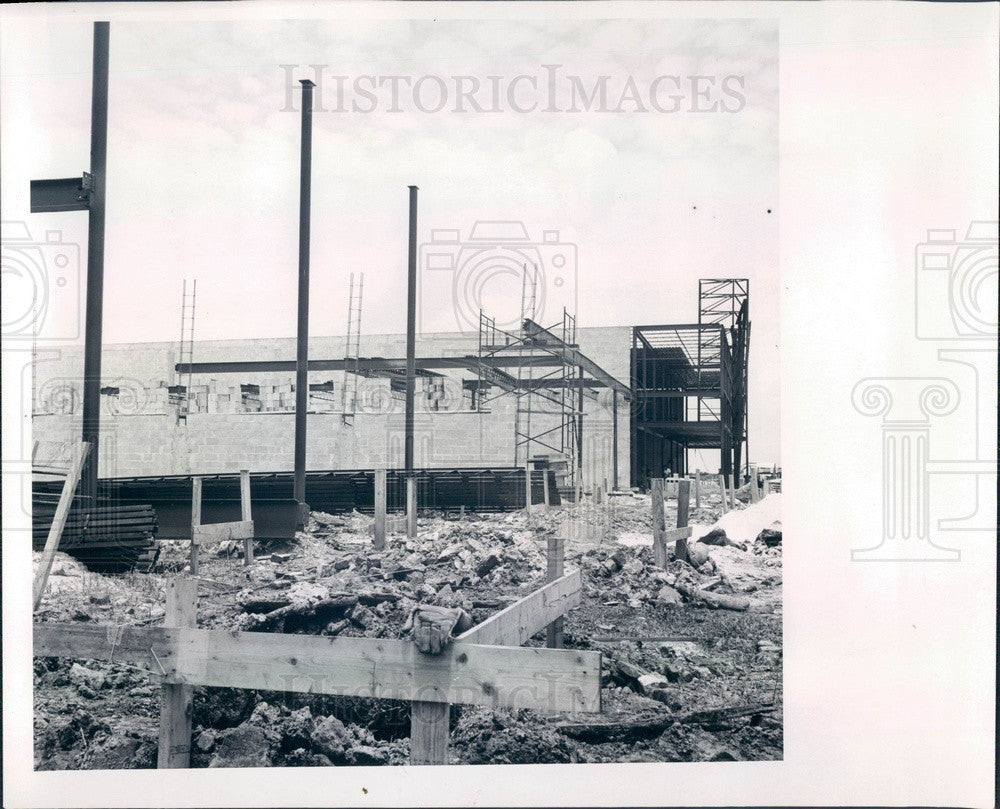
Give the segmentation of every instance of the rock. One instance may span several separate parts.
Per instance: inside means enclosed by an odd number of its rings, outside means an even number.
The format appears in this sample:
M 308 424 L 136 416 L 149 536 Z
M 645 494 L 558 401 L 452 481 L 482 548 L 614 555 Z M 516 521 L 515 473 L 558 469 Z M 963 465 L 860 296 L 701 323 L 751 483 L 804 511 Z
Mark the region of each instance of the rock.
M 708 562 L 710 558 L 708 546 L 700 542 L 690 543 L 687 546 L 689 561 L 693 567 L 697 568 Z
M 683 706 L 680 700 L 666 688 L 659 688 L 651 688 L 645 695 L 650 698 L 667 705 L 673 711 L 679 711 Z
M 373 766 L 388 764 L 388 754 L 380 749 L 370 746 L 357 746 L 348 751 L 348 763 L 361 766 Z
M 141 739 L 131 738 L 112 737 L 107 743 L 101 746 L 94 746 L 87 761 L 87 768 L 103 770 L 132 769 L 148 769 L 156 767 L 156 744 L 152 742 L 145 742 Z
M 263 730 L 255 725 L 244 724 L 234 728 L 221 731 L 216 738 L 215 752 L 209 763 L 209 767 L 270 767 L 271 746 Z
M 376 620 L 376 616 L 369 608 L 364 606 L 359 603 L 354 607 L 350 616 L 351 620 L 363 628 L 371 626 Z
M 97 691 L 104 687 L 105 681 L 105 674 L 85 667 L 75 662 L 71 667 L 68 675 L 71 682 L 79 687 L 85 687 L 93 691 Z
M 501 558 L 495 554 L 491 554 L 477 565 L 475 572 L 478 577 L 482 578 L 489 574 L 493 570 L 501 564 Z
M 714 545 L 723 546 L 727 544 L 727 540 L 728 538 L 724 529 L 720 528 L 715 528 L 697 540 L 707 545 Z
M 453 595 L 453 590 L 449 584 L 446 584 L 437 592 L 436 597 L 439 602 L 445 602 L 451 599 Z
M 782 543 L 782 531 L 770 528 L 762 530 L 757 536 L 756 541 L 764 544 L 769 547 L 774 547 Z
M 343 723 L 334 717 L 328 716 L 317 719 L 314 724 L 311 737 L 311 746 L 314 751 L 327 756 L 333 761 L 337 761 L 343 759 L 347 747 L 354 742 Z
M 458 556 L 463 549 L 462 545 L 459 542 L 448 546 L 440 553 L 436 561 L 442 563 Z
M 111 602 L 111 598 L 109 593 L 105 592 L 100 594 L 91 594 L 88 599 L 91 604 L 100 605 L 109 605 Z
M 647 673 L 644 670 L 626 660 L 612 660 L 611 665 L 617 680 L 621 682 L 638 682 L 641 677 Z
M 342 559 L 334 562 L 333 567 L 334 571 L 340 571 L 348 569 L 350 566 L 350 560 Z
M 323 632 L 328 635 L 337 635 L 347 627 L 350 622 L 346 618 L 341 620 L 331 622 L 324 628 Z
M 646 694 L 655 689 L 661 689 L 668 685 L 667 679 L 659 674 L 650 673 L 641 675 L 638 679 L 638 683 L 643 693 Z
M 294 711 L 286 718 L 282 730 L 282 750 L 293 750 L 299 748 L 305 748 L 310 745 L 314 723 L 314 719 L 308 705 L 298 710 Z
M 273 563 L 282 564 L 289 561 L 291 558 L 291 554 L 287 553 L 272 553 L 270 558 Z
M 210 753 L 214 750 L 216 742 L 216 732 L 211 729 L 206 729 L 197 735 L 194 741 L 196 749 L 205 753 Z
M 680 593 L 673 587 L 669 585 L 665 585 L 658 591 L 656 599 L 658 603 L 669 606 L 678 606 L 682 604 L 682 598 Z

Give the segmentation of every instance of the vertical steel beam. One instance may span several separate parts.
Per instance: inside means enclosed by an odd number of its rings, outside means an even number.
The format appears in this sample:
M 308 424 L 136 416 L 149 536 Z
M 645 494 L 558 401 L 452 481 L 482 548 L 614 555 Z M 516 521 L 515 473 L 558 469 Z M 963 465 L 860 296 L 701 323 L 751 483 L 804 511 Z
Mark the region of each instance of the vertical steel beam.
M 619 436 L 618 413 L 617 391 L 612 390 L 612 411 L 613 434 L 612 447 L 612 475 L 613 489 L 617 491 L 619 482 L 619 476 L 618 465 L 619 461 L 618 452 Z
M 92 445 L 83 470 L 83 493 L 92 507 L 96 502 L 99 460 L 100 404 L 102 342 L 106 189 L 107 137 L 109 52 L 109 21 L 94 22 L 93 41 L 93 53 L 90 172 L 92 179 L 89 214 L 84 362 L 84 383 L 82 423 L 82 440 Z
M 308 339 L 310 232 L 311 210 L 311 158 L 313 81 L 300 79 L 303 93 L 301 116 L 300 194 L 299 203 L 298 309 L 296 380 L 295 443 L 293 497 L 298 502 L 297 525 L 302 528 L 307 521 L 308 508 L 305 501 L 307 416 L 308 398 Z
M 579 380 L 578 391 L 578 435 L 577 458 L 577 470 L 580 490 L 582 491 L 583 481 L 583 455 L 584 433 L 583 427 L 584 409 L 584 370 L 582 366 L 578 366 L 578 376 Z
M 414 423 L 415 373 L 415 323 L 417 244 L 417 186 L 409 186 L 409 214 L 407 304 L 406 361 L 405 426 L 404 468 L 408 476 L 412 474 L 414 466 L 414 443 L 413 439 Z

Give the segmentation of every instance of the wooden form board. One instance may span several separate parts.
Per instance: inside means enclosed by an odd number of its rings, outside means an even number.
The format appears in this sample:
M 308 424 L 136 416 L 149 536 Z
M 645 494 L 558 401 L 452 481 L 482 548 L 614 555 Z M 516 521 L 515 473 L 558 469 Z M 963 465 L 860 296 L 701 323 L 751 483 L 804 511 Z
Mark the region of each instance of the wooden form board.
M 254 525 L 252 519 L 232 522 L 208 524 L 203 524 L 193 527 L 193 542 L 198 545 L 239 539 L 254 539 Z
M 456 644 L 488 644 L 508 646 L 520 646 L 555 620 L 580 603 L 582 582 L 580 570 L 575 570 L 546 585 L 494 615 L 456 638 Z
M 166 673 L 163 683 L 465 704 L 553 711 L 600 712 L 600 652 L 455 643 L 439 656 L 421 654 L 410 640 L 310 636 L 216 630 L 124 627 L 116 643 L 111 636 L 118 632 L 112 627 L 63 624 L 36 624 L 34 655 L 121 661 L 139 665 L 158 675 L 160 665 Z

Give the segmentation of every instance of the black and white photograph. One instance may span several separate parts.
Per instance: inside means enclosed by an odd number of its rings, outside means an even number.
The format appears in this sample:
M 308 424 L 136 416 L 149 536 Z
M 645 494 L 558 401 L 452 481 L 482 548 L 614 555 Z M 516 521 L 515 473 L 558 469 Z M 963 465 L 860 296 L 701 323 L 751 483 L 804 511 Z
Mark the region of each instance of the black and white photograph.
M 243 4 L 45 4 L 0 6 L 0 127 L 2 131 L 4 799 L 5 806 L 763 804 L 988 802 L 992 775 L 991 569 L 995 576 L 995 445 L 997 312 L 996 151 L 987 120 L 997 108 L 996 6 L 960 3 L 903 21 L 883 5 L 864 22 L 794 4 L 469 3 Z M 879 776 L 868 758 L 900 743 L 925 709 L 946 722 L 922 687 L 946 690 L 969 760 L 930 789 L 939 742 Z M 901 143 L 890 135 L 924 87 L 925 103 L 976 70 L 986 79 Z M 924 592 L 941 625 L 863 612 L 874 598 L 899 606 Z M 930 51 L 954 57 L 930 85 L 905 77 Z M 906 172 L 922 153 L 942 161 L 918 181 Z M 902 225 L 910 181 L 928 186 Z M 851 95 L 882 99 L 876 117 Z M 979 617 L 945 633 L 973 604 Z M 958 170 L 976 178 L 961 199 Z

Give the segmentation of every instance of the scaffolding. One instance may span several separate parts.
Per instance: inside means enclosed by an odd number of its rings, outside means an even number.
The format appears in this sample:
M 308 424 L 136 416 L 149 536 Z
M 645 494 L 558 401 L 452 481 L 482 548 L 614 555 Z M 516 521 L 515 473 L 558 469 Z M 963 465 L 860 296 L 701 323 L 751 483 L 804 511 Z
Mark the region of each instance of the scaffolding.
M 719 449 L 721 473 L 740 475 L 745 462 L 747 441 L 747 364 L 749 345 L 749 282 L 745 279 L 702 279 L 699 283 L 699 323 L 633 327 L 631 378 L 637 401 L 632 413 L 632 481 L 641 485 L 651 477 L 662 476 L 666 468 L 678 473 L 687 472 L 689 450 Z
M 360 339 L 362 304 L 364 273 L 360 274 L 357 285 L 355 285 L 355 274 L 350 273 L 349 302 L 343 380 L 341 391 L 341 417 L 344 424 L 353 426 L 356 409 L 358 378 L 360 374 Z
M 577 350 L 575 318 L 564 309 L 561 320 L 548 328 L 536 324 L 527 314 L 536 311 L 538 271 L 525 269 L 523 279 L 520 330 L 508 331 L 497 326 L 495 319 L 480 311 L 478 348 L 475 364 L 470 364 L 477 374 L 477 380 L 465 380 L 464 387 L 473 394 L 473 409 L 485 413 L 487 404 L 510 393 L 515 400 L 514 439 L 514 465 L 520 468 L 529 462 L 565 469 L 562 488 L 573 489 L 579 483 L 580 437 L 584 398 L 596 398 L 593 387 L 600 383 L 596 380 L 585 381 L 577 366 L 581 356 Z M 510 360 L 516 371 L 512 374 L 497 367 L 497 360 Z

